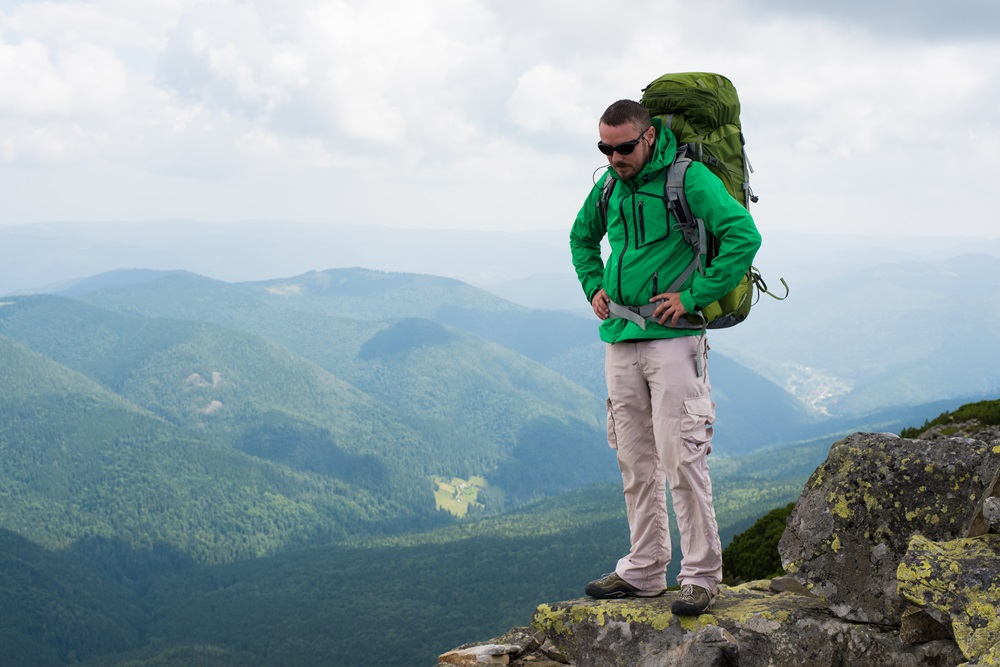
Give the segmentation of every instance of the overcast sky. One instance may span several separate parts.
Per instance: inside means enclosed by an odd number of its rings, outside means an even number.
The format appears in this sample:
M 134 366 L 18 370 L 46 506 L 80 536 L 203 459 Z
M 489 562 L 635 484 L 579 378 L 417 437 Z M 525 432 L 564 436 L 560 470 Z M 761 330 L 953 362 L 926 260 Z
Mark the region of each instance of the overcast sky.
M 754 187 L 761 202 L 752 210 L 761 230 L 995 237 L 1000 155 L 1000 3 L 995 0 L 844 0 L 835 3 L 794 0 L 534 0 L 256 0 L 113 0 L 0 3 L 0 225 L 56 221 L 136 221 L 179 218 L 214 222 L 265 219 L 388 225 L 393 227 L 516 230 L 568 228 L 604 159 L 595 148 L 597 118 L 610 101 L 639 97 L 641 88 L 666 71 L 717 71 L 730 77 L 740 92 Z

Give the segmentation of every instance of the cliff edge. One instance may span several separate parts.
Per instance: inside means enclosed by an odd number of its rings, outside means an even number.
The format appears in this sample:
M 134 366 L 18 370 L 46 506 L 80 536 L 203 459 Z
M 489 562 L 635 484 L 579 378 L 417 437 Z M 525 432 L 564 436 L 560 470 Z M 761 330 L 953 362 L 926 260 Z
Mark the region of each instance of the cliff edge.
M 678 617 L 669 612 L 676 591 L 654 599 L 595 600 L 579 599 L 538 605 L 528 626 L 492 640 L 460 647 L 441 655 L 438 665 L 511 665 L 515 667 L 837 667 L 846 665 L 866 667 L 966 667 L 1000 664 L 1000 431 L 969 424 L 946 435 L 932 429 L 911 440 L 890 434 L 854 434 L 832 445 L 827 460 L 812 474 L 788 520 L 778 549 L 788 576 L 731 587 L 722 586 L 710 612 L 697 617 Z

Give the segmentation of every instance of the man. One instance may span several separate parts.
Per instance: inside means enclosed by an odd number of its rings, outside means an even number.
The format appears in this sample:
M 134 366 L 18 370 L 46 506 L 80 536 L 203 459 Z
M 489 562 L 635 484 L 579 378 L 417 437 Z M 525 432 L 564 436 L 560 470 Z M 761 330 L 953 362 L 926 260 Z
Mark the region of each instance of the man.
M 723 183 L 702 164 L 694 161 L 686 172 L 684 191 L 692 212 L 719 241 L 719 252 L 707 269 L 691 273 L 679 287 L 667 291 L 691 264 L 692 250 L 668 212 L 664 192 L 666 172 L 677 151 L 677 138 L 636 101 L 620 100 L 608 108 L 599 121 L 599 148 L 608 158 L 610 176 L 616 180 L 604 210 L 600 206 L 605 179 L 595 185 L 574 222 L 570 236 L 572 259 L 579 279 L 597 317 L 601 318 L 600 337 L 605 342 L 609 445 L 616 449 L 623 481 L 631 543 L 630 552 L 618 561 L 614 572 L 588 584 L 585 593 L 594 598 L 653 597 L 664 594 L 671 549 L 665 494 L 669 485 L 681 541 L 680 597 L 671 604 L 674 614 L 697 615 L 711 607 L 721 577 L 722 557 L 707 461 L 715 416 L 707 370 L 708 345 L 702 328 L 678 328 L 682 317 L 719 299 L 736 286 L 749 267 L 760 244 L 760 236 L 747 210 L 728 194 Z M 622 307 L 645 306 L 657 303 L 648 322 L 622 316 Z M 606 234 L 611 251 L 606 265 L 601 257 L 601 243 Z

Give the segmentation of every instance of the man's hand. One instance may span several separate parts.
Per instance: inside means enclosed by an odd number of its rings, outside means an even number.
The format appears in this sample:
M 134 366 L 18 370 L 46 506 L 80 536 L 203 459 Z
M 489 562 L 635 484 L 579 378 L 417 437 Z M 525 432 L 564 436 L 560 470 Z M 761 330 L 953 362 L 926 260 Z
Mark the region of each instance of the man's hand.
M 595 313 L 601 320 L 607 319 L 610 315 L 609 306 L 609 298 L 605 290 L 602 288 L 595 293 L 592 302 L 592 306 Z
M 670 320 L 670 326 L 676 326 L 679 318 L 688 313 L 681 301 L 679 293 L 664 293 L 655 296 L 649 300 L 652 302 L 661 302 L 654 311 L 653 316 L 661 325 L 665 325 L 668 319 Z

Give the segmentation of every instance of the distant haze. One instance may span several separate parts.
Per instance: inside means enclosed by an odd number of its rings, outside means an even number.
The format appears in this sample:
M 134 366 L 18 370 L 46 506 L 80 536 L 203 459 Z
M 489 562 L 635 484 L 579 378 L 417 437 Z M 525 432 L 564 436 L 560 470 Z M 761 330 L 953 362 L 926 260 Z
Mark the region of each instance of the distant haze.
M 773 292 L 783 294 L 782 277 L 790 287 L 790 297 L 782 303 L 763 296 L 747 322 L 734 329 L 711 333 L 711 347 L 757 372 L 795 396 L 819 415 L 861 414 L 886 407 L 1000 393 L 1000 239 L 952 237 L 879 237 L 772 232 L 764 234 L 764 245 L 755 262 Z M 453 277 L 529 308 L 573 312 L 593 324 L 593 342 L 597 343 L 596 324 L 572 272 L 565 231 L 513 233 L 396 229 L 374 226 L 347 226 L 270 222 L 227 224 L 161 222 L 141 224 L 58 224 L 0 227 L 0 295 L 18 292 L 63 292 L 72 295 L 75 281 L 116 269 L 184 270 L 227 282 L 271 280 L 342 267 L 359 267 L 391 273 L 387 278 L 405 289 L 408 273 Z M 412 310 L 412 304 L 378 303 L 383 318 L 435 315 Z
M 163 221 L 142 223 L 55 223 L 0 227 L 0 294 L 27 291 L 47 291 L 53 286 L 115 269 L 185 270 L 225 281 L 261 280 L 338 267 L 357 267 L 385 271 L 421 273 L 455 278 L 497 292 L 511 300 L 528 306 L 556 309 L 587 309 L 572 269 L 568 246 L 568 229 L 527 232 L 486 232 L 451 230 L 401 229 L 378 225 L 321 225 L 274 221 L 223 224 L 187 221 Z M 1000 258 L 1000 237 L 920 236 L 889 237 L 768 232 L 755 262 L 776 289 L 779 274 L 797 286 L 859 267 L 913 260 L 938 261 L 966 254 L 985 254 Z M 537 278 L 560 285 L 556 294 L 537 288 Z

